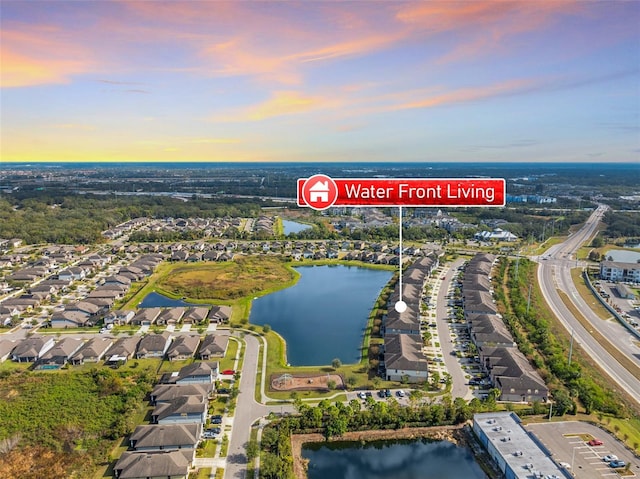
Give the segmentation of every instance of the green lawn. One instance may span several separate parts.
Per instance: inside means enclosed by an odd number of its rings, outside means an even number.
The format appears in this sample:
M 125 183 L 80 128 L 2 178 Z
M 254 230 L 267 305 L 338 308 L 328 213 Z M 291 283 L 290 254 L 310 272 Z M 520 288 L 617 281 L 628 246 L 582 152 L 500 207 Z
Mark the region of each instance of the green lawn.
M 222 371 L 229 369 L 233 369 L 236 355 L 238 350 L 239 340 L 236 338 L 230 338 L 225 356 L 220 362 L 219 366 L 219 370 Z
M 196 457 L 214 457 L 217 447 L 217 442 L 214 440 L 207 439 L 202 442 L 203 447 L 199 447 L 196 451 Z
M 195 477 L 194 475 L 195 479 L 209 479 L 210 476 L 212 472 L 212 468 L 208 467 L 203 467 L 205 468 L 199 468 L 196 476 Z M 191 474 L 189 477 L 191 478 Z
M 298 280 L 299 274 L 280 258 L 271 256 L 263 257 L 240 257 L 233 261 L 222 263 L 176 263 L 172 269 L 159 277 L 157 284 L 160 288 L 174 295 L 198 299 L 207 299 L 228 301 L 263 294 L 285 288 L 293 284 Z

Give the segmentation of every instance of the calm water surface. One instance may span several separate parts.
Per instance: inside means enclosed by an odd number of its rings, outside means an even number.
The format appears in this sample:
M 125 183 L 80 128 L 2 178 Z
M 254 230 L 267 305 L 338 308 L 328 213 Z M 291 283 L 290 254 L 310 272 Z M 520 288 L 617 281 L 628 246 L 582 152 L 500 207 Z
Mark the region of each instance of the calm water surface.
M 605 253 L 605 257 L 612 257 L 613 261 L 619 262 L 632 263 L 637 263 L 640 259 L 640 251 L 636 252 L 627 250 L 610 250 Z
M 414 441 L 382 441 L 363 444 L 351 442 L 325 443 L 307 446 L 302 451 L 303 458 L 309 459 L 308 479 L 488 479 L 475 461 L 471 451 L 447 441 L 412 440 Z
M 284 234 L 287 235 L 291 233 L 297 233 L 304 230 L 311 228 L 310 225 L 297 222 L 289 220 L 282 219 L 283 225 Z
M 151 292 L 145 297 L 138 307 L 142 308 L 149 307 L 173 307 L 196 306 L 202 306 L 204 305 L 189 304 L 184 301 L 171 299 L 156 292 Z
M 295 268 L 301 275 L 299 281 L 292 287 L 255 299 L 251 307 L 250 322 L 259 325 L 268 324 L 284 338 L 287 344 L 287 361 L 292 365 L 329 365 L 334 358 L 338 358 L 345 364 L 357 362 L 360 357 L 360 350 L 364 328 L 372 308 L 381 290 L 391 277 L 393 272 L 340 265 L 335 266 L 308 266 Z

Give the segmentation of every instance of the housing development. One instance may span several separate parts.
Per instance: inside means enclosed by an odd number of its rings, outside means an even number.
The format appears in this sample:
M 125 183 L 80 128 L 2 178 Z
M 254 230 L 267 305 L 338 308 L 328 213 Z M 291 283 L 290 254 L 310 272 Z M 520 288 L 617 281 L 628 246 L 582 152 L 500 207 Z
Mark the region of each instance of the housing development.
M 638 277 L 631 249 L 606 243 L 605 204 L 579 211 L 569 234 L 559 228 L 573 207 L 569 200 L 563 211 L 550 212 L 555 235 L 533 236 L 523 229 L 528 214 L 540 215 L 540 207 L 514 215 L 508 206 L 491 220 L 475 225 L 467 213 L 425 208 L 402 214 L 390 208 L 335 208 L 313 215 L 286 202 L 253 207 L 254 216 L 138 216 L 103 229 L 98 242 L 50 242 L 35 244 L 16 236 L 1 240 L 0 355 L 5 406 L 30 417 L 17 398 L 28 394 L 52 407 L 50 420 L 26 426 L 17 420 L 0 424 L 6 451 L 0 467 L 15 471 L 17 457 L 39 444 L 33 425 L 57 441 L 69 434 L 67 400 L 47 399 L 54 389 L 90 382 L 105 417 L 101 432 L 90 433 L 89 417 L 76 408 L 75 423 L 84 425 L 68 439 L 79 450 L 94 442 L 92 452 L 58 452 L 54 463 L 64 477 L 231 477 L 302 477 L 308 445 L 321 440 L 349 440 L 366 431 L 377 439 L 401 439 L 416 434 L 469 446 L 475 457 L 467 466 L 490 478 L 566 477 L 595 478 L 636 473 L 639 463 L 632 429 L 619 432 L 623 421 L 637 422 L 640 394 Z M 384 273 L 374 287 L 340 280 L 348 269 Z M 322 273 L 328 284 L 317 283 L 303 296 L 295 295 L 311 268 Z M 327 295 L 326 310 L 292 313 L 295 302 L 312 304 L 316 296 Z M 350 311 L 356 288 L 366 288 L 363 314 Z M 316 314 L 328 326 L 295 335 Z M 167 204 L 172 208 L 201 201 L 181 198 Z M 30 389 L 45 379 L 53 382 L 48 390 Z M 7 472 L 4 477 L 31 477 L 26 472 Z M 550 286 L 565 299 L 559 301 L 547 290 Z M 589 356 L 603 361 L 601 365 L 588 363 Z M 560 271 L 573 273 L 566 284 Z M 397 235 L 401 226 L 406 234 L 402 243 Z M 236 201 L 222 196 L 215 204 Z M 606 387 L 614 381 L 617 393 Z M 8 192 L 3 201 L 15 201 Z

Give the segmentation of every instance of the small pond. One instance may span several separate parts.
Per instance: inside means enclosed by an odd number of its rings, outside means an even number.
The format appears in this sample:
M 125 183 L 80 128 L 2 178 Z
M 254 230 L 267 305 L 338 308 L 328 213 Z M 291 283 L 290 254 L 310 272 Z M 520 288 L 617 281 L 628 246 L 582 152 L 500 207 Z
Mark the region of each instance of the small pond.
M 308 479 L 473 479 L 488 479 L 475 460 L 469 449 L 457 446 L 449 441 L 408 440 L 406 441 L 378 441 L 367 443 L 346 442 L 326 443 L 305 445 L 301 455 L 309 460 Z
M 138 306 L 138 307 L 142 308 L 159 307 L 175 307 L 196 306 L 200 306 L 202 305 L 192 304 L 188 303 L 182 300 L 175 300 L 167 297 L 156 292 L 152 292 L 148 294 Z
M 283 219 L 282 221 L 283 225 L 284 234 L 287 235 L 291 233 L 297 233 L 304 230 L 311 228 L 311 225 Z
M 250 316 L 250 323 L 260 325 L 268 324 L 286 340 L 287 360 L 291 365 L 300 366 L 330 365 L 334 358 L 339 358 L 344 365 L 359 361 L 363 334 L 370 313 L 382 289 L 392 276 L 390 271 L 340 265 L 331 266 L 306 266 L 294 268 L 302 275 L 294 286 L 258 298 L 253 301 Z
M 618 250 L 610 250 L 605 253 L 605 257 L 607 258 L 611 257 L 613 261 L 627 263 L 635 263 L 640 261 L 640 251 Z

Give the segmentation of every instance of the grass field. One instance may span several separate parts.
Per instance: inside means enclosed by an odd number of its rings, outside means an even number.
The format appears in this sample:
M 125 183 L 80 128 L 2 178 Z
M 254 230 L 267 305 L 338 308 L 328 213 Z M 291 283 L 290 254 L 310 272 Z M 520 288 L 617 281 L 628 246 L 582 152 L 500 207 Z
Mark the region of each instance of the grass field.
M 583 299 L 590 307 L 601 319 L 606 320 L 611 319 L 613 316 L 600 302 L 586 285 L 581 273 L 583 272 L 578 268 L 573 268 L 571 271 L 572 278 L 578 292 Z
M 295 283 L 299 275 L 289 266 L 280 259 L 273 257 L 241 257 L 234 261 L 223 263 L 210 263 L 180 264 L 159 279 L 157 285 L 163 290 L 177 296 L 199 299 L 227 300 L 234 300 L 252 295 L 263 294 L 289 286 Z

